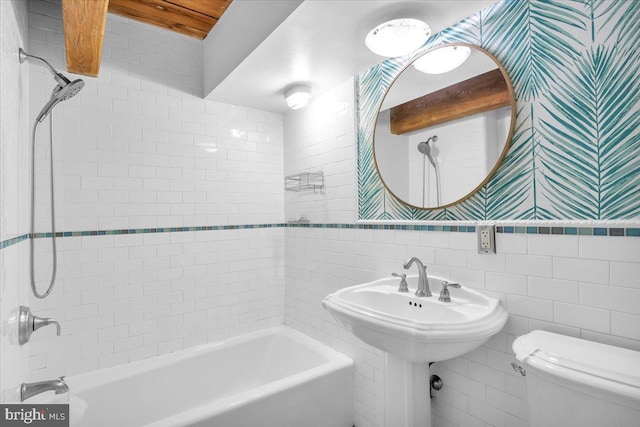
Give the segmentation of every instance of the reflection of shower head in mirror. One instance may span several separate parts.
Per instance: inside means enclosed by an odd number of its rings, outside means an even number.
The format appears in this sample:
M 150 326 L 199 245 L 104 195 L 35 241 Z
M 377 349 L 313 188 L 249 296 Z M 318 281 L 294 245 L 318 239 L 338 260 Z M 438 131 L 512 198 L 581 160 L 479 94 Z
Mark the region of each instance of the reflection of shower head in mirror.
M 434 158 L 432 154 L 432 147 L 428 144 L 431 142 L 437 142 L 438 138 L 437 135 L 434 135 L 430 137 L 425 141 L 420 142 L 417 147 L 418 151 L 423 154 L 427 156 L 430 162 L 434 167 L 435 168 L 436 167 L 436 163 Z

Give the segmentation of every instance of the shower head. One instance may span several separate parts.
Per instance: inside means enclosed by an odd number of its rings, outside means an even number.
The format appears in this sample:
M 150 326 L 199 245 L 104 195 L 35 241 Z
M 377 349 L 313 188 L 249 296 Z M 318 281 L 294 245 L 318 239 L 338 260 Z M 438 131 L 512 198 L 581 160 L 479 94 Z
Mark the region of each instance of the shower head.
M 59 102 L 67 100 L 74 96 L 83 88 L 85 83 L 82 79 L 71 81 L 65 76 L 57 71 L 50 63 L 42 58 L 27 54 L 21 47 L 19 50 L 19 59 L 21 63 L 25 62 L 29 58 L 35 59 L 41 61 L 52 74 L 58 85 L 54 89 L 50 99 L 35 119 L 41 123 L 44 119 Z
M 53 91 L 50 99 L 40 112 L 36 118 L 37 122 L 42 122 L 51 111 L 59 102 L 67 100 L 76 95 L 84 86 L 84 80 L 78 79 L 71 82 L 67 80 L 67 83 L 62 86 L 58 85 Z
M 73 81 L 69 81 L 63 86 L 57 86 L 54 90 L 51 97 L 54 98 L 58 98 L 62 101 L 67 100 L 78 94 L 83 87 L 85 83 L 82 79 L 77 79 Z
M 427 156 L 430 162 L 434 167 L 435 169 L 436 165 L 435 160 L 431 152 L 431 148 L 429 144 L 431 142 L 437 142 L 438 138 L 436 135 L 434 135 L 430 137 L 425 141 L 420 142 L 417 147 L 418 151 L 423 154 Z

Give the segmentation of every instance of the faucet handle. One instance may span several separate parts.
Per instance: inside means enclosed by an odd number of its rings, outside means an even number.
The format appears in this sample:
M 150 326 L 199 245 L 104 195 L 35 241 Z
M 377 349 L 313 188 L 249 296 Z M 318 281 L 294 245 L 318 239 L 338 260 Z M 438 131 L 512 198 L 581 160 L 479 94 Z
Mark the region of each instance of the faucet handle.
M 461 288 L 461 285 L 458 283 L 450 283 L 446 281 L 442 281 L 442 289 L 439 296 L 438 300 L 444 302 L 451 302 L 451 301 L 450 295 L 448 287 L 457 288 Z
M 19 344 L 22 345 L 29 341 L 32 333 L 44 326 L 55 323 L 58 337 L 61 333 L 61 329 L 60 325 L 56 320 L 49 318 L 43 318 L 32 315 L 30 307 L 21 306 L 19 316 L 19 326 L 18 330 L 19 340 Z
M 401 278 L 400 284 L 398 290 L 398 292 L 407 292 L 409 291 L 407 282 L 406 281 L 406 274 L 399 274 L 394 272 L 393 271 L 392 276 Z
M 442 287 L 445 288 L 449 287 L 456 288 L 461 288 L 461 284 L 457 283 L 452 283 L 445 281 L 442 282 Z

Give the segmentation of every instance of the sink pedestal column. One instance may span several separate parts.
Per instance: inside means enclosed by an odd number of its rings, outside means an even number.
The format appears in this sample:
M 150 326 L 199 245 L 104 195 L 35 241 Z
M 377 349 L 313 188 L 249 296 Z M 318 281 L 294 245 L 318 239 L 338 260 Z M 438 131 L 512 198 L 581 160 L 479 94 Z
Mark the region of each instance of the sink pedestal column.
M 429 375 L 429 368 L 427 363 L 413 363 L 389 353 L 385 353 L 385 378 L 384 395 L 385 427 L 431 427 L 431 409 Z

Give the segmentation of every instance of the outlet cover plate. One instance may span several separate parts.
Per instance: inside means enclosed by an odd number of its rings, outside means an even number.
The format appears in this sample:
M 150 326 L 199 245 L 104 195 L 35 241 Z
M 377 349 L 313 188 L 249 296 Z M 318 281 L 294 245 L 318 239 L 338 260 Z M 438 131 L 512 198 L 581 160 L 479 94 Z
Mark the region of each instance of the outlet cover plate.
M 477 227 L 478 253 L 483 254 L 487 254 L 496 253 L 495 240 L 495 225 L 482 225 Z

